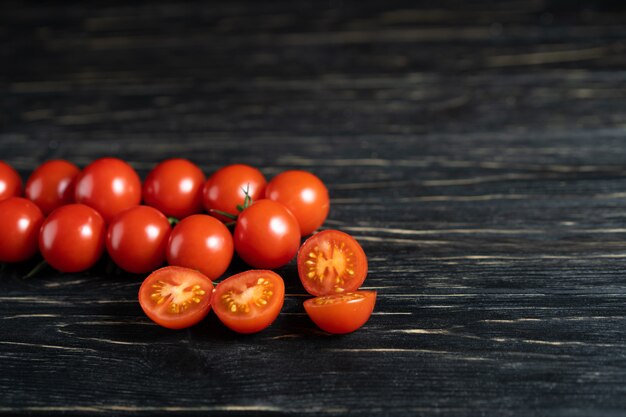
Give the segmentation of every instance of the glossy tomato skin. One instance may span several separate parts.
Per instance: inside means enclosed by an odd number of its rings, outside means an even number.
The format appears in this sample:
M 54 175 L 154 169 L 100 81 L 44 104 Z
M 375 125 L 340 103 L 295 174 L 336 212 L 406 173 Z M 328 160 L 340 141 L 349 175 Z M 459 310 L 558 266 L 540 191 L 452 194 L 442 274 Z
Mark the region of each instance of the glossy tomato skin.
M 207 215 L 197 214 L 188 217 L 180 221 L 174 228 L 169 239 L 166 252 L 167 261 L 169 265 L 181 266 L 198 270 L 212 280 L 222 275 L 228 267 L 234 253 L 232 237 L 227 227 L 217 219 Z
M 33 203 L 30 200 L 18 197 L 12 197 L 0 202 L 0 262 L 21 262 L 35 255 L 38 249 L 38 241 L 39 231 L 44 219 L 43 215 L 40 209 Z
M 285 205 L 297 219 L 299 224 L 302 236 L 308 236 L 322 225 L 328 216 L 330 205 L 328 190 L 322 181 L 316 176 L 310 172 L 298 170 L 290 170 L 282 173 L 273 178 L 267 185 L 265 192 L 265 197 L 270 200 L 277 201 Z
M 166 328 L 175 329 L 187 328 L 196 324 L 206 317 L 211 308 L 213 285 L 211 280 L 198 271 L 192 269 L 175 266 L 169 266 L 157 270 L 150 274 L 141 285 L 138 295 L 140 306 L 148 317 L 156 323 Z
M 139 205 L 131 208 L 115 216 L 108 227 L 106 242 L 107 251 L 115 263 L 125 271 L 137 274 L 150 272 L 156 269 L 165 262 L 167 244 L 171 231 L 171 227 L 167 218 L 159 211 L 152 207 Z
M 110 222 L 115 215 L 131 207 L 139 205 L 141 198 L 141 181 L 134 169 L 128 163 L 116 158 L 102 158 L 93 162 L 83 169 L 76 179 L 75 198 L 77 203 L 88 205 L 98 211 L 106 222 Z
M 305 310 L 311 319 L 318 327 L 327 332 L 334 334 L 343 334 L 352 332 L 363 326 L 369 319 L 373 311 L 376 298 L 376 291 L 356 291 L 342 294 L 323 296 L 307 300 L 304 303 Z
M 351 236 L 338 230 L 325 230 L 315 234 L 305 241 L 299 250 L 297 260 L 299 277 L 306 291 L 311 294 L 317 296 L 330 295 L 356 291 L 361 286 L 367 276 L 368 266 L 366 255 L 359 243 Z
M 297 253 L 300 242 L 300 234 L 298 222 L 288 209 L 278 202 L 267 200 L 258 200 L 240 214 L 237 221 L 234 232 L 234 243 L 237 254 L 248 264 L 256 268 L 267 269 L 275 269 L 288 263 Z
M 13 167 L 6 163 L 0 160 L 0 201 L 7 199 L 11 197 L 22 197 L 22 180 L 19 174 Z
M 248 165 L 242 164 L 234 164 L 223 167 L 210 176 L 204 186 L 203 191 L 203 199 L 205 208 L 210 214 L 224 222 L 232 221 L 226 217 L 211 211 L 216 210 L 236 215 L 239 213 L 237 205 L 244 205 L 245 194 L 244 190 L 248 190 L 249 195 L 253 201 L 263 198 L 266 185 L 266 180 L 262 173 L 257 169 Z
M 69 204 L 74 202 L 75 180 L 80 171 L 76 165 L 64 160 L 50 160 L 39 166 L 30 176 L 26 184 L 25 191 L 25 196 L 38 205 L 44 214 L 47 215 L 57 208 L 63 205 Z
M 166 215 L 180 219 L 203 211 L 203 196 L 202 192 L 206 177 L 198 166 L 186 159 L 176 158 L 161 162 L 149 173 L 144 182 L 142 191 L 143 199 L 145 204 L 156 208 Z
M 278 317 L 284 302 L 284 283 L 281 277 L 272 271 L 266 270 L 252 270 L 234 275 L 224 280 L 218 284 L 213 295 L 213 307 L 216 314 L 223 324 L 234 331 L 246 334 L 258 332 L 268 327 Z
M 39 248 L 45 260 L 54 268 L 62 272 L 78 272 L 86 270 L 95 264 L 102 254 L 104 249 L 106 232 L 104 220 L 100 214 L 91 207 L 81 204 L 70 204 L 58 208 L 51 213 L 42 224 L 39 236 Z

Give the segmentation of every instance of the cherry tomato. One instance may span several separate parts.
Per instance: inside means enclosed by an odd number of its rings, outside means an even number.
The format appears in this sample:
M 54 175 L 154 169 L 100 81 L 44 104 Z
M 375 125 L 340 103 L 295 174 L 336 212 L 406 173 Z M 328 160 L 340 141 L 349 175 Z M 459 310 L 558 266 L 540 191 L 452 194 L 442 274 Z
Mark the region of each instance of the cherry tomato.
M 235 250 L 244 261 L 255 268 L 274 269 L 287 264 L 297 253 L 300 242 L 300 232 L 297 220 L 289 210 L 280 203 L 269 200 L 258 200 L 240 214 L 234 232 L 234 238 Z
M 45 260 L 54 268 L 62 272 L 78 272 L 86 270 L 93 266 L 103 253 L 105 237 L 105 223 L 100 214 L 92 208 L 82 204 L 70 204 L 58 208 L 51 213 L 42 224 L 39 236 L 39 248 Z
M 211 211 L 216 210 L 228 213 L 235 216 L 239 213 L 237 206 L 245 204 L 244 203 L 246 189 L 248 194 L 254 201 L 263 197 L 266 184 L 266 180 L 262 173 L 256 168 L 242 164 L 236 164 L 223 167 L 210 176 L 203 188 L 204 204 L 207 211 L 215 217 L 225 222 L 231 221 L 230 219 Z
M 107 223 L 117 214 L 140 203 L 141 197 L 141 182 L 135 170 L 128 164 L 120 159 L 112 158 L 102 158 L 93 162 L 82 170 L 76 181 L 75 198 L 77 203 L 81 203 L 96 209 Z
M 293 170 L 283 172 L 272 179 L 267 185 L 265 192 L 265 197 L 271 200 L 280 202 L 288 208 L 294 215 L 298 221 L 302 236 L 309 235 L 323 224 L 328 215 L 330 205 L 328 191 L 323 182 L 316 176 L 309 172 L 297 170 Z
M 192 326 L 201 321 L 209 312 L 211 308 L 211 296 L 213 289 L 213 282 L 201 273 L 192 269 L 174 266 L 169 266 L 157 270 L 150 274 L 143 282 L 140 288 L 138 296 L 140 306 L 148 317 L 161 326 L 172 329 L 180 329 Z
M 314 296 L 329 295 L 354 291 L 359 288 L 365 279 L 368 269 L 367 258 L 363 250 L 356 240 L 348 234 L 335 230 L 326 230 L 315 234 L 305 241 L 298 253 L 297 263 L 299 276 L 306 291 Z
M 74 203 L 75 179 L 81 170 L 75 165 L 65 160 L 50 160 L 39 166 L 31 175 L 26 183 L 25 192 L 26 197 L 38 205 L 44 214 L 47 215 L 55 209 L 63 205 Z
M 0 201 L 7 199 L 11 197 L 20 197 L 22 194 L 22 181 L 20 176 L 16 170 L 8 164 L 0 160 Z
M 108 227 L 106 245 L 109 255 L 118 266 L 126 271 L 137 274 L 150 272 L 162 265 L 166 258 L 166 249 L 171 227 L 166 217 L 155 208 L 147 206 L 135 206 L 115 216 Z
M 313 322 L 324 331 L 335 334 L 343 334 L 353 332 L 362 326 L 367 322 L 373 311 L 376 298 L 376 291 L 356 291 L 346 293 L 323 296 L 309 299 L 304 302 L 304 307 L 307 313 Z
M 198 166 L 185 159 L 169 159 L 158 164 L 148 175 L 144 182 L 142 194 L 145 204 L 157 208 L 167 216 L 172 216 L 180 219 L 203 211 L 203 200 L 202 191 L 206 178 Z
M 18 197 L 12 197 L 0 202 L 0 262 L 18 262 L 23 261 L 33 256 L 38 251 L 38 237 L 40 228 L 44 218 L 40 209 L 33 203 L 30 200 Z
M 251 270 L 229 277 L 218 284 L 213 295 L 213 307 L 216 314 L 223 324 L 232 330 L 241 333 L 253 333 L 261 331 L 270 325 L 277 317 L 284 303 L 284 283 L 281 277 L 272 271 L 264 270 Z
M 198 270 L 212 280 L 222 275 L 228 267 L 233 255 L 233 239 L 227 227 L 217 219 L 207 215 L 197 214 L 188 217 L 179 222 L 174 228 L 170 236 L 166 253 L 167 260 L 170 265 L 181 266 Z

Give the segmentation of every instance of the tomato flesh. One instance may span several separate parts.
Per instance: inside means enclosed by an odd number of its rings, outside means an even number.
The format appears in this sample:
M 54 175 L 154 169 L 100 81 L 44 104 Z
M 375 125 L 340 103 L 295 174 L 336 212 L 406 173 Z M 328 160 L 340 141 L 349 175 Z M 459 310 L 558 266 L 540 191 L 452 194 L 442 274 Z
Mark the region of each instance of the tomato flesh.
M 327 332 L 335 334 L 343 334 L 352 332 L 363 326 L 367 322 L 373 311 L 376 298 L 376 291 L 357 291 L 318 297 L 304 301 L 304 308 L 311 319 L 318 327 Z

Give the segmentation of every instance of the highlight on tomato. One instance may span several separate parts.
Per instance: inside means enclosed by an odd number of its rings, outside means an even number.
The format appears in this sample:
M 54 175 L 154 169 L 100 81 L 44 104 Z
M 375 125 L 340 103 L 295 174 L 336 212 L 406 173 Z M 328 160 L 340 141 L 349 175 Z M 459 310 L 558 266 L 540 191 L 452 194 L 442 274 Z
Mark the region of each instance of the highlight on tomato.
M 311 294 L 317 296 L 338 294 L 355 291 L 361 286 L 366 277 L 368 269 L 367 257 L 361 246 L 352 236 L 337 230 L 325 230 L 315 234 L 305 241 L 299 250 L 297 261 L 299 277 L 306 291 Z
M 22 197 L 22 180 L 19 174 L 13 167 L 6 163 L 0 160 L 0 201 L 5 200 L 11 197 Z
M 74 202 L 75 180 L 81 170 L 75 165 L 65 160 L 51 160 L 42 164 L 31 174 L 26 183 L 25 192 L 26 197 L 38 205 L 44 215 L 51 213 L 54 209 Z
M 161 326 L 172 329 L 180 329 L 192 326 L 204 319 L 211 309 L 211 303 L 213 287 L 212 281 L 200 272 L 192 269 L 175 266 L 168 266 L 157 270 L 150 274 L 143 282 L 139 290 L 138 297 L 141 308 L 150 319 Z
M 222 323 L 235 332 L 247 334 L 258 332 L 268 327 L 277 318 L 284 303 L 284 282 L 278 274 L 268 270 L 250 270 L 229 277 L 218 284 L 213 295 L 213 309 Z
M 42 212 L 34 203 L 27 199 L 18 197 L 12 197 L 0 202 L 0 262 L 20 262 L 28 259 L 37 253 L 38 249 L 38 241 L 39 231 L 44 219 Z
M 348 292 L 341 294 L 322 296 L 306 300 L 304 303 L 304 307 L 308 315 L 317 326 L 328 333 L 337 334 L 343 334 L 352 332 L 363 326 L 369 319 L 373 311 L 376 298 L 376 291 L 362 291 Z

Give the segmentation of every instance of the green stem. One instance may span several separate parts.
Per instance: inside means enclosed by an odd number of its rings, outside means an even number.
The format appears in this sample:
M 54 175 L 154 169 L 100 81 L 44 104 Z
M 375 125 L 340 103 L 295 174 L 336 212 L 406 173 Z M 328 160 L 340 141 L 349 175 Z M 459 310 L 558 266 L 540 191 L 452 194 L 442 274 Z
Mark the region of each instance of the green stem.
M 212 210 L 208 210 L 212 213 L 218 214 L 228 218 L 234 221 L 238 220 L 237 219 L 237 216 L 226 212 L 214 209 L 210 209 Z
M 43 270 L 49 265 L 45 259 L 44 259 L 36 265 L 30 272 L 23 277 L 25 279 L 31 278 Z
M 179 223 L 181 221 L 178 218 L 174 217 L 168 217 L 167 219 L 170 224 L 172 227 Z

